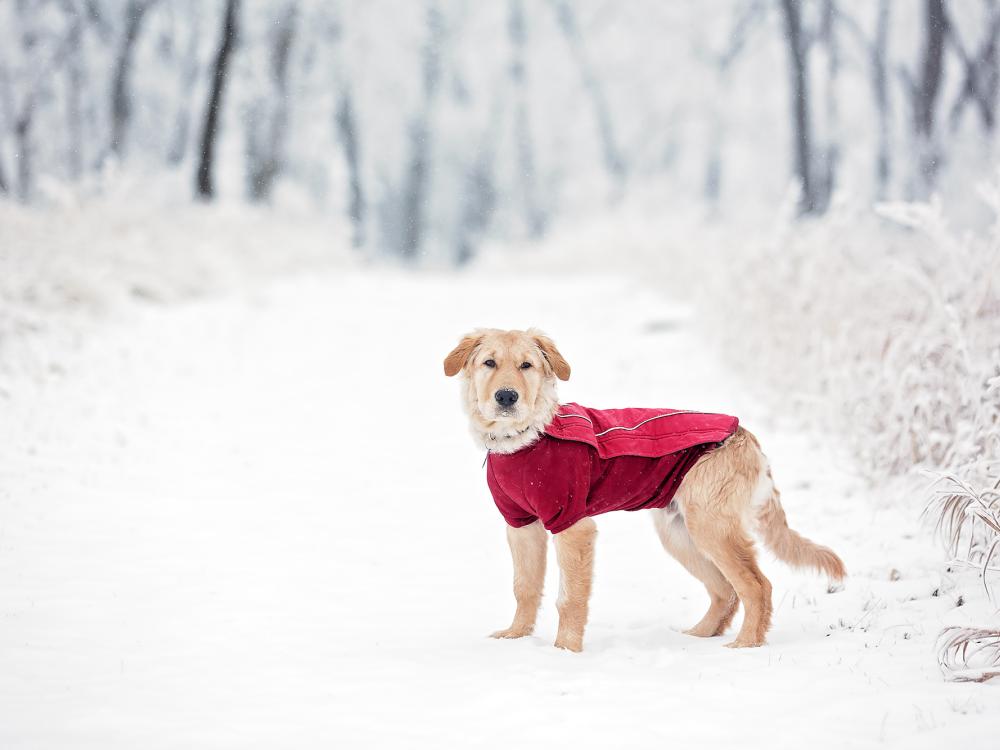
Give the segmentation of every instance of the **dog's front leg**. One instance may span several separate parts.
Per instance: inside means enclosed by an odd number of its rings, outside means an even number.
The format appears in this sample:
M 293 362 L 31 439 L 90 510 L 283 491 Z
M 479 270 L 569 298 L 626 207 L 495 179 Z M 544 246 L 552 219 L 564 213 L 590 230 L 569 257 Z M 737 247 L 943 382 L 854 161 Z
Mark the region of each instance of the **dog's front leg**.
M 492 633 L 493 638 L 518 638 L 529 635 L 533 632 L 543 590 L 546 564 L 547 540 L 547 532 L 538 520 L 526 526 L 518 528 L 507 526 L 507 536 L 512 556 L 514 572 L 513 587 L 517 605 L 512 625 L 507 629 Z
M 585 518 L 554 536 L 557 558 L 560 569 L 560 591 L 557 603 L 559 623 L 555 646 L 577 652 L 582 650 L 583 637 L 588 615 L 588 607 L 592 584 L 595 540 L 597 531 L 595 522 L 590 518 Z

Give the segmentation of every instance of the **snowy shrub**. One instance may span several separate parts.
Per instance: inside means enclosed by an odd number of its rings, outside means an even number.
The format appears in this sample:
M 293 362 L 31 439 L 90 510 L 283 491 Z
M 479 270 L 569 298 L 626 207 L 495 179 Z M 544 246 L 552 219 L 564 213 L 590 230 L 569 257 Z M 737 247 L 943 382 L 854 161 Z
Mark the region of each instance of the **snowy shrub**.
M 1000 476 L 1000 257 L 997 225 L 989 234 L 956 236 L 949 228 L 938 203 L 898 204 L 879 206 L 880 219 L 839 206 L 829 218 L 783 227 L 768 241 L 749 247 L 716 249 L 710 274 L 713 292 L 707 296 L 706 313 L 725 346 L 770 393 L 794 401 L 803 415 L 840 435 L 872 481 L 914 473 L 919 469 L 949 472 L 971 482 Z M 1000 218 L 1000 189 L 982 191 Z

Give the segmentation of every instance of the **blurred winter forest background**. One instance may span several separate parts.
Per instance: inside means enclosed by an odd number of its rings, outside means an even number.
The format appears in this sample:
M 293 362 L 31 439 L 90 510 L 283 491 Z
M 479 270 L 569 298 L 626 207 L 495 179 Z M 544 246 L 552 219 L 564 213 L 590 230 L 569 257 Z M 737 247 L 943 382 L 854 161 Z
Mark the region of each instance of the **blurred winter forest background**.
M 397 2 L 321 2 L 317 0 L 4 0 L 0 7 L 0 192 L 22 202 L 58 203 L 100 195 L 116 180 L 158 187 L 168 199 L 223 199 L 295 204 L 349 222 L 351 243 L 378 254 L 466 262 L 488 240 L 543 237 L 553 226 L 617 204 L 638 189 L 655 189 L 662 213 L 711 212 L 717 217 L 773 211 L 795 186 L 800 214 L 823 215 L 839 192 L 863 202 L 927 198 L 937 189 L 970 200 L 970 178 L 989 171 L 997 108 L 999 8 L 989 0 L 680 0 L 666 3 L 548 0 Z M 131 200 L 154 199 L 145 189 Z
M 1000 79 L 1000 2 L 993 0 L 509 0 L 486 3 L 466 0 L 0 0 L 0 331 L 3 368 L 46 370 L 53 349 L 18 345 L 42 331 L 65 338 L 91 316 L 120 305 L 183 298 L 222 286 L 243 275 L 264 276 L 332 262 L 423 269 L 473 268 L 633 274 L 690 303 L 711 341 L 762 395 L 810 426 L 833 434 L 873 485 L 919 512 L 928 496 L 949 551 L 987 574 L 997 549 L 1000 460 L 1000 193 L 996 136 Z

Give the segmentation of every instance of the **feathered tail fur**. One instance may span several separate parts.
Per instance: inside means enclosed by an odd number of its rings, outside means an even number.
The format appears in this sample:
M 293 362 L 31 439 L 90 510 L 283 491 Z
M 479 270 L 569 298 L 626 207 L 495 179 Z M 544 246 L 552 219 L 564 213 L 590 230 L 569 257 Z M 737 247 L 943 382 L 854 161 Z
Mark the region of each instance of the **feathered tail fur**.
M 828 547 L 820 545 L 802 536 L 788 526 L 785 512 L 780 502 L 780 494 L 777 489 L 772 489 L 771 497 L 759 508 L 757 515 L 758 530 L 765 544 L 777 558 L 794 567 L 809 567 L 825 573 L 834 581 L 839 581 L 846 577 L 846 569 L 840 557 Z

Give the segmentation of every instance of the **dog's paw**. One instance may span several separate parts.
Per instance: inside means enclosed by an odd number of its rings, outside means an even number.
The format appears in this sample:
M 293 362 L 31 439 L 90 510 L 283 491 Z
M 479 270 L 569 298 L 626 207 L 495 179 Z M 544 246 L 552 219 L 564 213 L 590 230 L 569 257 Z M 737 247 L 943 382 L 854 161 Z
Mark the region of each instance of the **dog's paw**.
M 516 628 L 512 627 L 506 629 L 497 631 L 491 634 L 490 637 L 496 639 L 515 639 L 525 637 L 531 635 L 532 630 L 527 628 Z
M 697 637 L 704 638 L 713 637 L 720 634 L 720 628 L 716 627 L 709 628 L 700 624 L 683 631 L 684 634 Z
M 730 648 L 753 648 L 763 646 L 766 641 L 760 640 L 761 641 L 746 640 L 738 638 L 730 643 L 725 644 L 725 647 Z
M 577 653 L 582 652 L 583 648 L 582 639 L 570 637 L 568 638 L 560 638 L 555 641 L 555 647 Z

